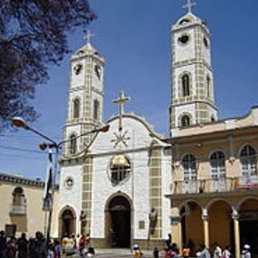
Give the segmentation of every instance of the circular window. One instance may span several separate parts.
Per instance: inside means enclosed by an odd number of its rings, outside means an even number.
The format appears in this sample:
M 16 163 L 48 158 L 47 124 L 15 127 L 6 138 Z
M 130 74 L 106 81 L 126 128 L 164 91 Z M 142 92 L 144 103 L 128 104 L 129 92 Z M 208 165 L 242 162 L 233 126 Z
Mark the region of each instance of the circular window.
M 189 36 L 187 35 L 183 35 L 178 39 L 180 43 L 185 44 L 189 41 Z
M 131 164 L 129 158 L 123 155 L 117 155 L 113 157 L 110 164 L 109 172 L 109 176 L 111 181 L 113 185 L 116 185 L 125 180 L 129 176 L 131 169 Z
M 73 178 L 69 177 L 67 179 L 66 177 L 64 184 L 67 189 L 71 189 L 73 187 L 74 183 L 74 182 Z
M 209 46 L 209 44 L 207 38 L 203 38 L 203 42 L 206 48 L 210 47 Z

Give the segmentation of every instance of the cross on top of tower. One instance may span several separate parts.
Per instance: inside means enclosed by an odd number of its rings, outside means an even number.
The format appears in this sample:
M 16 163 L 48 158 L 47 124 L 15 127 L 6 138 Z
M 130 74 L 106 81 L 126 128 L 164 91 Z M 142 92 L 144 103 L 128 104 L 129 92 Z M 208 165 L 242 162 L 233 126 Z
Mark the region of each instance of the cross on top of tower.
M 85 34 L 84 39 L 86 39 L 88 44 L 90 44 L 90 42 L 91 38 L 95 36 L 92 32 L 91 34 L 91 31 L 87 29 L 86 36 Z
M 184 8 L 188 8 L 188 13 L 191 13 L 192 11 L 192 7 L 196 5 L 196 3 L 194 2 L 191 1 L 193 0 L 187 0 L 187 4 L 182 7 Z

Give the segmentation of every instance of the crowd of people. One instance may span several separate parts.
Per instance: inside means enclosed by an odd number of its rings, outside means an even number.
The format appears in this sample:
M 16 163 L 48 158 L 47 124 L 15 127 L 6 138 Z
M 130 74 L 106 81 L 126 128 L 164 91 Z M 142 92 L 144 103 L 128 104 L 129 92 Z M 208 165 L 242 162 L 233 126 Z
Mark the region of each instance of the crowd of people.
M 94 248 L 90 246 L 90 239 L 89 234 L 76 237 L 74 235 L 66 236 L 60 241 L 56 239 L 52 240 L 51 238 L 47 245 L 47 241 L 43 234 L 39 231 L 35 233 L 35 237 L 28 239 L 25 233 L 22 233 L 18 239 L 13 236 L 9 237 L 6 236 L 4 231 L 0 231 L 0 258 L 44 258 L 42 257 L 55 258 L 68 257 L 74 255 L 81 258 L 88 257 L 94 257 L 95 252 Z

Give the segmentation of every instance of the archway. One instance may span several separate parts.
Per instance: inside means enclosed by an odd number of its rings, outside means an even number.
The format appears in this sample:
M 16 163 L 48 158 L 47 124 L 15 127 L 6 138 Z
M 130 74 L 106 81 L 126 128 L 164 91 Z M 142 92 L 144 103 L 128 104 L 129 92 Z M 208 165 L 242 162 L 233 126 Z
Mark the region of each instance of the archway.
M 114 247 L 130 247 L 131 237 L 131 206 L 129 202 L 125 197 L 121 196 L 117 196 L 113 198 L 109 201 L 109 202 L 106 213 L 106 233 L 108 241 L 109 246 Z
M 239 208 L 239 212 L 240 218 L 239 216 L 240 236 L 240 245 L 242 248 L 244 244 L 248 244 L 251 246 L 252 252 L 252 253 L 257 255 L 258 253 L 258 237 L 257 233 L 258 227 L 258 199 L 253 199 L 249 198 L 251 199 L 247 199 L 242 202 Z
M 69 207 L 62 211 L 61 215 L 60 216 L 60 221 L 61 237 L 68 236 L 69 236 L 76 233 L 76 219 L 74 211 Z
M 209 217 L 210 245 L 212 251 L 215 246 L 215 244 L 219 244 L 223 249 L 227 246 L 234 246 L 234 238 L 233 240 L 234 233 L 233 229 L 232 210 L 231 206 L 226 202 L 223 200 L 216 200 L 210 205 L 208 213 L 209 213 Z
M 202 213 L 201 208 L 197 203 L 190 201 L 182 206 L 180 212 L 181 221 L 182 225 L 182 241 L 183 245 L 187 245 L 191 248 L 194 253 L 197 248 L 198 248 L 200 243 L 203 243 L 204 240 L 203 231 Z

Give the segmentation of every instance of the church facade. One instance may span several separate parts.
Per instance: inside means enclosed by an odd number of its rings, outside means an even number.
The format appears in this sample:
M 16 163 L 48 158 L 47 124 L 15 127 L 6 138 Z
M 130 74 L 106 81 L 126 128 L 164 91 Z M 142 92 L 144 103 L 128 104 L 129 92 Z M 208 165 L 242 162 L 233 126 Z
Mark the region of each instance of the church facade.
M 155 132 L 145 119 L 132 113 L 124 113 L 124 104 L 131 99 L 122 92 L 114 102 L 119 106 L 118 115 L 112 117 L 105 123 L 110 126 L 108 132 L 93 131 L 103 125 L 102 115 L 103 111 L 104 74 L 105 60 L 89 41 L 86 45 L 77 51 L 71 59 L 71 77 L 67 119 L 63 136 L 67 140 L 61 160 L 60 195 L 57 208 L 58 222 L 54 234 L 61 237 L 67 234 L 89 233 L 95 245 L 102 247 L 129 247 L 134 243 L 139 243 L 143 248 L 162 247 L 169 232 L 181 248 L 185 244 L 192 244 L 195 251 L 202 242 L 212 250 L 216 242 L 223 247 L 229 245 L 233 247 L 236 257 L 240 256 L 241 246 L 246 243 L 258 245 L 253 229 L 257 227 L 258 200 L 257 195 L 257 132 L 258 120 L 257 107 L 253 108 L 247 116 L 225 120 L 218 120 L 218 112 L 215 101 L 211 57 L 211 37 L 207 24 L 191 12 L 192 3 L 188 2 L 188 13 L 179 19 L 171 28 L 171 51 L 172 56 L 170 122 L 170 138 L 166 139 Z M 217 225 L 223 225 L 224 233 L 221 233 Z
M 118 113 L 104 123 L 103 118 L 105 60 L 97 49 L 90 43 L 91 34 L 88 33 L 88 42 L 71 57 L 70 85 L 66 121 L 64 127 L 64 141 L 63 152 L 60 158 L 60 184 L 54 195 L 54 203 L 51 236 L 61 238 L 66 235 L 90 234 L 94 246 L 109 248 L 131 247 L 135 243 L 140 244 L 143 248 L 164 247 L 164 241 L 171 232 L 173 241 L 181 247 L 190 244 L 195 251 L 202 242 L 212 251 L 216 242 L 224 248 L 228 245 L 232 247 L 236 257 L 240 258 L 240 249 L 245 244 L 251 244 L 253 254 L 258 252 L 255 248 L 258 244 L 257 234 L 258 222 L 258 158 L 258 107 L 253 107 L 247 116 L 219 120 L 214 94 L 213 74 L 211 58 L 211 36 L 206 23 L 192 13 L 191 8 L 193 4 L 188 1 L 188 13 L 175 22 L 171 29 L 171 100 L 169 112 L 170 126 L 170 137 L 166 139 L 155 131 L 145 118 L 133 113 L 125 112 L 125 105 L 130 99 L 123 92 L 112 102 L 118 106 Z M 44 231 L 44 214 L 41 209 L 41 205 L 32 205 L 35 201 L 42 203 L 43 184 L 36 181 L 4 175 L 0 179 L 1 190 L 10 196 L 5 200 L 5 206 L 11 205 L 0 221 L 0 229 L 9 228 L 18 232 L 27 231 L 31 236 L 36 229 Z M 27 222 L 28 214 L 39 214 L 35 223 Z M 28 192 L 33 194 L 33 198 L 25 198 Z

